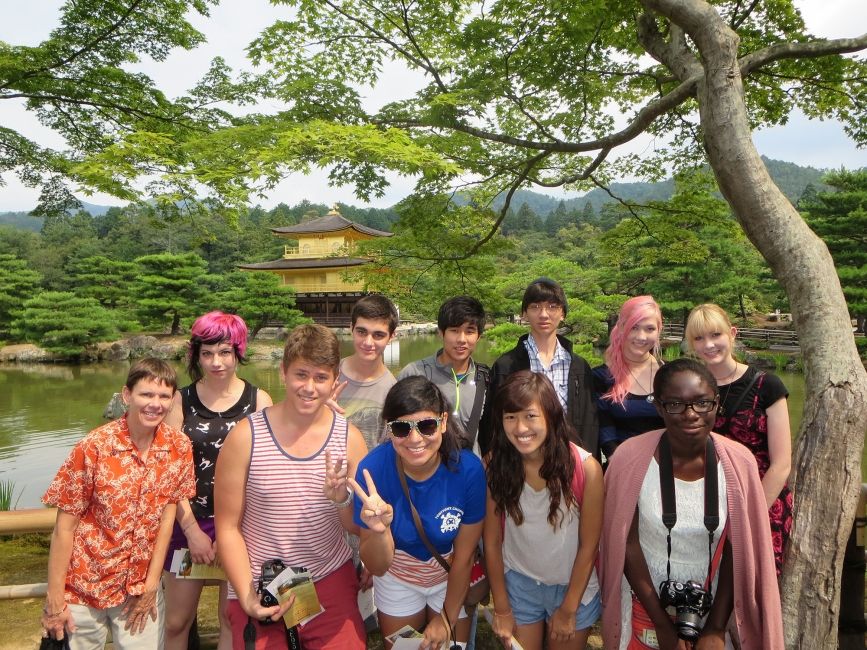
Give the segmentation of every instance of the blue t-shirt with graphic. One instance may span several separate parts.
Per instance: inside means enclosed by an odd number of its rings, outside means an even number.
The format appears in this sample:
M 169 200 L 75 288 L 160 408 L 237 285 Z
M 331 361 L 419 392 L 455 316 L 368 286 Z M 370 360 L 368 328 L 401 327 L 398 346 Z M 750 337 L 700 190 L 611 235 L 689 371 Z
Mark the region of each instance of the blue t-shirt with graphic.
M 474 524 L 483 520 L 486 506 L 486 477 L 481 461 L 470 451 L 462 449 L 458 462 L 448 468 L 441 463 L 433 475 L 422 482 L 416 482 L 407 475 L 406 479 L 412 501 L 418 511 L 425 533 L 438 552 L 444 555 L 450 552 L 461 523 Z M 382 499 L 394 508 L 394 518 L 390 528 L 397 548 L 422 561 L 427 561 L 432 557 L 417 533 L 410 509 L 402 490 L 395 461 L 395 451 L 391 441 L 386 441 L 375 448 L 360 462 L 356 474 L 356 481 L 366 489 L 363 470 L 368 470 Z M 354 501 L 354 521 L 362 527 L 366 527 L 360 518 L 361 501 L 357 495 Z

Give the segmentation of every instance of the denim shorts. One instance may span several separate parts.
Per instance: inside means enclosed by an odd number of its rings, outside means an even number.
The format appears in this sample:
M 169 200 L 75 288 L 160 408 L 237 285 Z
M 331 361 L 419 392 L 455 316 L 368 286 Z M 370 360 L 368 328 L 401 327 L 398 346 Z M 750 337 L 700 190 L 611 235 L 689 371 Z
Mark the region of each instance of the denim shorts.
M 527 625 L 548 620 L 562 602 L 567 590 L 568 585 L 547 585 L 513 570 L 507 570 L 505 574 L 506 586 L 510 604 L 516 624 L 521 625 Z M 581 604 L 576 614 L 576 630 L 583 630 L 589 628 L 601 617 L 601 598 L 598 592 L 589 604 Z

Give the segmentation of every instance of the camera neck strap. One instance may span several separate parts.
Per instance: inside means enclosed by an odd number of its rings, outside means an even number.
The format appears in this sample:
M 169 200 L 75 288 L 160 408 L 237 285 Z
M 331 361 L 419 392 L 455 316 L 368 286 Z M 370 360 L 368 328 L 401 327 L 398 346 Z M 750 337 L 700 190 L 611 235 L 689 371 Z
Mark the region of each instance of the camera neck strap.
M 671 532 L 677 521 L 677 515 L 672 454 L 666 431 L 661 437 L 658 445 L 659 457 L 659 472 L 662 509 L 662 521 L 667 530 L 667 580 L 670 580 Z M 704 478 L 704 524 L 708 532 L 708 582 L 712 573 L 713 559 L 712 546 L 715 532 L 719 526 L 719 506 L 717 456 L 712 439 L 709 435 L 706 442 Z

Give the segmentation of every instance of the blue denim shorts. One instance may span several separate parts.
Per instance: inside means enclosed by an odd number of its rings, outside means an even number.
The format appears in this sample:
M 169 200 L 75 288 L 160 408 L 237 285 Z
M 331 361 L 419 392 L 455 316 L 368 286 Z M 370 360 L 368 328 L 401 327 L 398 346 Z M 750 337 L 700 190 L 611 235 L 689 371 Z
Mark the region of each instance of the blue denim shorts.
M 567 589 L 567 585 L 547 585 L 513 570 L 507 570 L 505 574 L 506 586 L 510 604 L 516 624 L 521 625 L 527 625 L 542 621 L 547 621 L 562 602 Z M 601 616 L 601 598 L 598 592 L 590 603 L 581 605 L 576 614 L 576 630 L 583 630 L 592 626 Z

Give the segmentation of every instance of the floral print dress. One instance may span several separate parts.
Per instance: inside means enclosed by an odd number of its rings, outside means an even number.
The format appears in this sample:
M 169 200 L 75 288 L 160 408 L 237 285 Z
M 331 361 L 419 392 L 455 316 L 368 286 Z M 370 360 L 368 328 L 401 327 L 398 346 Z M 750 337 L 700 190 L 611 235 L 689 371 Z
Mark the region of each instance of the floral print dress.
M 768 444 L 768 426 L 766 409 L 781 399 L 788 397 L 788 392 L 780 379 L 774 375 L 749 367 L 741 378 L 720 387 L 721 405 L 714 427 L 715 431 L 746 446 L 756 458 L 760 477 L 764 476 L 770 466 L 770 458 Z M 777 575 L 781 573 L 783 552 L 791 530 L 793 518 L 793 496 L 788 485 L 784 485 L 779 495 L 769 509 L 770 524 Z M 758 374 L 755 380 L 750 387 L 753 377 Z M 738 410 L 732 414 L 732 409 Z

